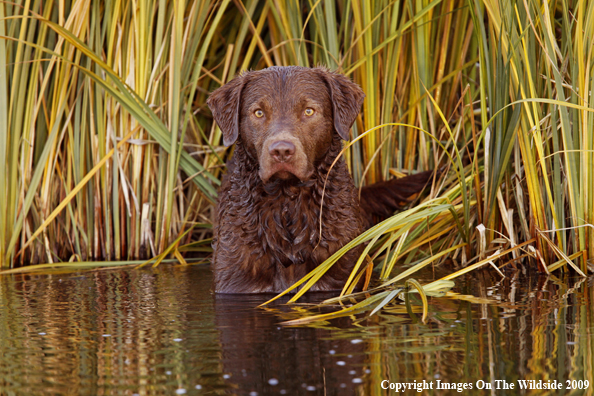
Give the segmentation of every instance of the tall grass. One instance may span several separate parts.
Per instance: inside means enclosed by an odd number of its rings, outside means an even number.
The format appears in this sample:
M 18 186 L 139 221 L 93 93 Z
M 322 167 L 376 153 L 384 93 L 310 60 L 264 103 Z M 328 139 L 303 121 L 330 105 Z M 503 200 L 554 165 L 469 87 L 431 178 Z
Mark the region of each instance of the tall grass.
M 361 115 L 353 127 L 353 143 L 345 155 L 357 186 L 411 172 L 442 168 L 427 197 L 417 207 L 377 225 L 350 244 L 366 243 L 385 287 L 424 266 L 448 259 L 458 261 L 468 270 L 497 262 L 533 266 L 547 272 L 562 268 L 584 274 L 594 255 L 594 124 L 592 97 L 594 86 L 594 3 L 582 0 L 520 1 L 487 0 L 269 1 L 79 1 L 3 3 L 0 14 L 0 112 L 0 154 L 7 166 L 1 174 L 0 257 L 3 266 L 71 261 L 143 259 L 165 253 L 183 259 L 179 252 L 195 248 L 190 242 L 207 238 L 217 186 L 229 151 L 222 147 L 221 136 L 204 103 L 208 94 L 242 70 L 278 65 L 326 66 L 341 71 L 362 86 L 366 96 Z M 311 283 L 339 257 L 344 249 L 304 280 Z M 362 257 L 345 294 L 366 269 Z
M 33 2 L 19 4 L 6 3 L 1 9 L 8 17 L 1 21 L 6 33 L 3 69 L 7 72 L 1 83 L 0 95 L 7 104 L 8 117 L 2 119 L 2 154 L 7 159 L 2 186 L 8 193 L 2 203 L 0 256 L 4 267 L 17 263 L 94 260 L 125 260 L 150 256 L 164 250 L 177 235 L 200 220 L 216 195 L 217 179 L 192 152 L 211 151 L 207 140 L 200 136 L 206 126 L 193 102 L 203 103 L 207 92 L 199 89 L 199 83 L 213 63 L 206 62 L 207 50 L 228 4 L 145 2 Z

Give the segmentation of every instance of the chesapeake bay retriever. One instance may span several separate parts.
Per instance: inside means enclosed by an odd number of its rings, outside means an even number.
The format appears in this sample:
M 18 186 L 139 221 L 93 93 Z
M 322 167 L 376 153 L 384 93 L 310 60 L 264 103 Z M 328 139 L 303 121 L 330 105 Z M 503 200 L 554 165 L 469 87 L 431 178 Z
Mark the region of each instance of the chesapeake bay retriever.
M 293 284 L 370 226 L 376 220 L 388 217 L 411 195 L 420 191 L 430 176 L 430 171 L 407 178 L 376 184 L 362 189 L 360 203 L 358 191 L 342 158 L 329 170 L 342 148 L 341 139 L 349 140 L 349 131 L 359 112 L 365 95 L 360 88 L 346 77 L 323 68 L 285 67 L 271 67 L 263 70 L 243 73 L 211 94 L 207 102 L 220 129 L 226 146 L 235 145 L 233 157 L 229 160 L 219 193 L 213 242 L 214 254 L 215 291 L 219 293 L 247 293 L 280 292 Z M 334 290 L 342 287 L 362 250 L 362 246 L 347 252 L 310 290 Z M 320 228 L 320 206 L 323 193 L 323 205 Z

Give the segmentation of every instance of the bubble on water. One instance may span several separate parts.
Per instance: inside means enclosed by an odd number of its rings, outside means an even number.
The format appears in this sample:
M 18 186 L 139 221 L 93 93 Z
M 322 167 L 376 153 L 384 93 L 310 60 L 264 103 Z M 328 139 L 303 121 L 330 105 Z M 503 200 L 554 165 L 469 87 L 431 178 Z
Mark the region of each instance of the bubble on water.
M 278 385 L 279 382 L 278 379 L 274 378 L 272 378 L 268 380 L 268 383 L 273 386 Z

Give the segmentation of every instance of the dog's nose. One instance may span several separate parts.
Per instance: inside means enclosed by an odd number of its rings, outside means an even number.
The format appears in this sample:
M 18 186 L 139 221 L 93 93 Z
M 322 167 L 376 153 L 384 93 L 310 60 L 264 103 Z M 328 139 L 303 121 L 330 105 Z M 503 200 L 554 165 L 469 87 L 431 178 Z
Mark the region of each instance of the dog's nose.
M 288 141 L 281 140 L 271 144 L 269 147 L 269 154 L 278 162 L 285 162 L 289 160 L 295 153 L 296 148 L 294 144 Z

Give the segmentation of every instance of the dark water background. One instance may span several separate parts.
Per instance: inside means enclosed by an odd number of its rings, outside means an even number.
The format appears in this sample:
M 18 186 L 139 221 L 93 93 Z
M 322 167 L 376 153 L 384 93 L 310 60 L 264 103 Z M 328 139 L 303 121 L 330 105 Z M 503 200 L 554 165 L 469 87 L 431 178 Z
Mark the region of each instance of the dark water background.
M 432 298 L 428 324 L 422 324 L 403 313 L 400 306 L 362 321 L 346 318 L 299 328 L 282 326 L 278 322 L 295 317 L 303 307 L 291 308 L 278 304 L 266 309 L 256 308 L 267 296 L 216 296 L 210 291 L 212 276 L 208 267 L 163 266 L 156 269 L 133 269 L 35 275 L 0 276 L 0 395 L 228 395 L 386 395 L 390 394 L 473 395 L 574 395 L 593 394 L 594 378 L 594 286 L 592 280 L 517 275 L 503 279 L 489 271 L 478 272 L 453 289 L 463 295 L 456 298 Z M 433 390 L 397 392 L 383 389 L 381 384 L 422 381 L 433 385 Z M 560 381 L 564 390 L 518 390 L 518 380 Z M 469 384 L 474 388 L 461 391 L 436 389 L 438 380 L 450 384 Z M 503 379 L 515 389 L 477 390 L 477 383 L 503 387 Z M 589 380 L 588 389 L 566 390 L 566 385 L 585 386 L 580 380 Z

